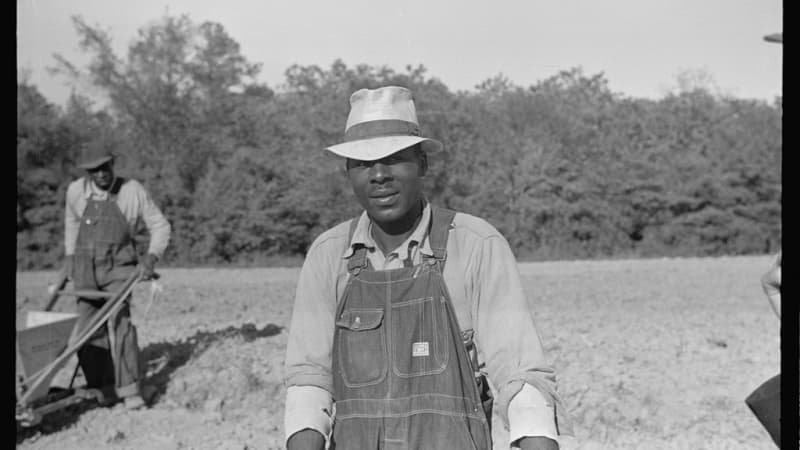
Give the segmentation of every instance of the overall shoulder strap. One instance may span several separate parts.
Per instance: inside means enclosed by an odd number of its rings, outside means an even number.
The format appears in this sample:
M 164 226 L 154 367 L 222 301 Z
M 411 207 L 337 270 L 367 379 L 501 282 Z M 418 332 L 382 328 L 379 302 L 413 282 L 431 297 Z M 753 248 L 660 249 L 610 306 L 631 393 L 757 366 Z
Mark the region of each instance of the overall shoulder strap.
M 352 275 L 356 275 L 367 266 L 367 249 L 363 246 L 359 246 L 354 250 L 354 254 L 348 259 L 348 271 Z M 355 218 L 351 219 L 348 234 L 347 245 L 351 245 L 352 239 L 356 229 L 360 216 L 356 216 Z
M 452 210 L 431 206 L 431 226 L 429 234 L 430 243 L 434 258 L 440 261 L 442 271 L 446 260 L 446 248 L 450 230 L 452 229 L 454 217 L 456 212 Z
M 125 183 L 126 179 L 122 177 L 117 176 L 114 181 L 113 184 L 109 190 L 109 200 L 116 202 L 119 193 L 123 184 Z

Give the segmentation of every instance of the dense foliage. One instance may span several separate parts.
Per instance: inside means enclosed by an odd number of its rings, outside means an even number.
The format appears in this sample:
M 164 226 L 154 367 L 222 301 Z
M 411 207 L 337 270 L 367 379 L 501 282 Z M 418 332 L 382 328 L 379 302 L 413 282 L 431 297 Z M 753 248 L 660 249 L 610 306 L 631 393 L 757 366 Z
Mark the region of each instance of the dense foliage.
M 318 233 L 358 212 L 340 162 L 321 150 L 341 141 L 350 92 L 390 84 L 405 86 L 414 92 L 423 135 L 439 138 L 446 147 L 432 156 L 427 193 L 432 202 L 484 217 L 505 234 L 520 259 L 556 259 L 629 256 L 750 254 L 776 251 L 781 242 L 781 104 L 717 95 L 703 85 L 684 85 L 658 100 L 631 98 L 611 91 L 603 74 L 588 75 L 578 68 L 562 71 L 534 85 L 521 87 L 498 75 L 469 91 L 454 92 L 420 66 L 401 71 L 365 65 L 350 67 L 338 60 L 328 68 L 294 65 L 285 71 L 285 83 L 273 89 L 255 80 L 261 66 L 248 61 L 220 23 L 195 24 L 185 16 L 167 17 L 142 29 L 124 59 L 113 52 L 107 32 L 74 18 L 82 49 L 92 57 L 84 69 L 58 56 L 54 72 L 95 88 L 109 99 L 101 107 L 75 93 L 63 109 L 50 103 L 24 78 L 18 81 L 17 188 L 17 269 L 47 268 L 59 265 L 63 251 L 63 203 L 67 183 L 82 173 L 75 168 L 83 144 L 111 144 L 119 156 L 117 172 L 143 181 L 175 228 L 165 264 L 260 264 L 277 257 L 300 257 Z

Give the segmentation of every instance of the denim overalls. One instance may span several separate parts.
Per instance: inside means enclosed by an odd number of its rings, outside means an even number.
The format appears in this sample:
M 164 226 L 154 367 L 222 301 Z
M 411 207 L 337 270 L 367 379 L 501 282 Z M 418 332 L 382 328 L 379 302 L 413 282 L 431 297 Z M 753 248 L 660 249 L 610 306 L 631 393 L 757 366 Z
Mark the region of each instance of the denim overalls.
M 366 247 L 358 247 L 348 261 L 349 280 L 337 307 L 332 361 L 334 386 L 335 417 L 331 447 L 338 450 L 465 449 L 488 450 L 492 447 L 489 424 L 481 402 L 473 366 L 462 339 L 460 330 L 442 274 L 446 258 L 447 238 L 455 212 L 433 207 L 429 234 L 433 257 L 423 255 L 419 264 L 394 270 L 373 271 L 368 263 Z
M 117 292 L 136 267 L 137 259 L 130 227 L 116 202 L 117 194 L 124 180 L 117 177 L 106 200 L 87 199 L 87 204 L 82 216 L 78 233 L 73 264 L 73 282 L 76 290 L 98 290 Z M 136 330 L 131 322 L 129 306 L 126 299 L 125 304 L 111 321 L 114 332 L 110 337 L 105 327 L 101 327 L 93 336 L 91 340 L 78 351 L 78 357 L 89 388 L 100 388 L 113 384 L 119 398 L 140 393 L 138 383 L 140 379 Z M 77 299 L 78 329 L 88 323 L 95 312 L 102 307 L 105 300 Z

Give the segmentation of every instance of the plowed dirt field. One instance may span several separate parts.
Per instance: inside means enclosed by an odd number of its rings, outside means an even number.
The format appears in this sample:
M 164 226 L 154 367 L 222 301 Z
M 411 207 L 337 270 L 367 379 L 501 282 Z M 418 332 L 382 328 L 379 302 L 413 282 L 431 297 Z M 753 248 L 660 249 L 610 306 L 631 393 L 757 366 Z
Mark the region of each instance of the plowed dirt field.
M 716 258 L 520 263 L 520 270 L 549 358 L 558 372 L 559 388 L 575 420 L 576 438 L 562 441 L 562 449 L 772 449 L 776 447 L 742 400 L 763 381 L 780 371 L 780 325 L 761 290 L 759 278 L 772 262 L 769 256 Z M 89 449 L 278 449 L 283 447 L 283 359 L 298 269 L 160 269 L 162 292 L 155 302 L 148 305 L 150 282 L 137 285 L 132 308 L 148 384 L 156 389 L 150 408 L 128 412 L 119 405 L 110 407 L 77 406 L 48 416 L 39 427 L 17 430 L 16 448 Z M 21 272 L 16 275 L 16 306 L 18 321 L 27 310 L 43 310 L 46 286 L 55 277 L 55 272 Z M 66 387 L 75 366 L 73 357 L 52 384 Z M 74 311 L 74 300 L 63 298 L 54 311 Z M 503 432 L 495 425 L 497 441 L 502 442 Z

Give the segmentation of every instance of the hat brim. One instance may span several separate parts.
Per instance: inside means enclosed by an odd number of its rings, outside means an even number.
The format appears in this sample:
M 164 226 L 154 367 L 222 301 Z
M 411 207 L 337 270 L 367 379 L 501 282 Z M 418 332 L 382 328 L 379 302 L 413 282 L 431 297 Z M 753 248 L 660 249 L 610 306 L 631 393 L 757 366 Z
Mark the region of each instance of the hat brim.
M 79 164 L 78 167 L 84 169 L 92 169 L 98 167 L 103 164 L 109 161 L 114 158 L 111 156 L 106 156 L 99 158 L 86 162 Z
M 373 161 L 383 158 L 413 145 L 420 143 L 424 152 L 432 152 L 440 150 L 443 146 L 441 142 L 433 139 L 414 136 L 384 136 L 348 142 L 326 147 L 327 150 L 339 156 L 347 158 L 365 161 Z

